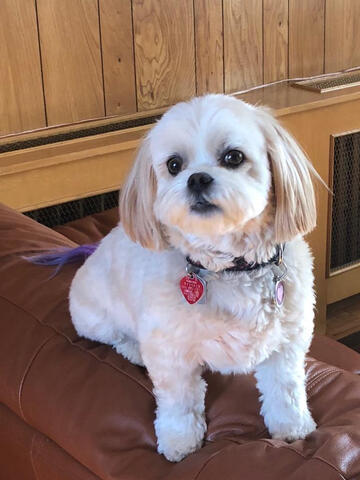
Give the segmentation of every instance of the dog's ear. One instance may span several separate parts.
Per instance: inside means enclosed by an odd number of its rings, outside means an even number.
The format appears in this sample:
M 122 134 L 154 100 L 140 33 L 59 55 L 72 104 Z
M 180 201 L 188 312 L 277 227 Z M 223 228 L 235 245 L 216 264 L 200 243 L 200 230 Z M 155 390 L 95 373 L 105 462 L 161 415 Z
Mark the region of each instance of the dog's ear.
M 285 130 L 266 108 L 256 107 L 258 117 L 265 135 L 272 174 L 275 194 L 275 231 L 276 241 L 280 243 L 290 240 L 299 234 L 305 234 L 311 231 L 316 225 L 316 207 L 312 176 L 316 177 L 322 181 L 302 150 L 291 135 Z
M 139 243 L 145 248 L 156 250 L 162 250 L 165 246 L 165 241 L 161 231 L 161 226 L 155 217 L 153 209 L 157 190 L 157 183 L 155 173 L 153 169 L 148 138 L 145 138 L 139 148 L 134 164 L 124 185 L 121 190 L 119 206 L 121 222 L 126 233 L 133 241 Z

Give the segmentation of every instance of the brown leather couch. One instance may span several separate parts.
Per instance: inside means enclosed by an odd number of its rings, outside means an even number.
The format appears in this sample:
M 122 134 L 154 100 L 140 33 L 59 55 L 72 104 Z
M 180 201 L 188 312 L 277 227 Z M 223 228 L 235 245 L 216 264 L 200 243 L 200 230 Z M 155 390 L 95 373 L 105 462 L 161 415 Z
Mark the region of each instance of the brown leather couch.
M 236 479 L 253 480 L 360 479 L 360 376 L 360 355 L 325 337 L 315 337 L 308 362 L 308 394 L 311 410 L 320 428 L 305 440 L 290 444 L 270 438 L 259 412 L 258 393 L 252 376 L 224 376 L 207 373 L 208 391 L 206 401 L 208 429 L 204 448 L 173 465 L 157 454 L 153 425 L 155 403 L 151 383 L 144 369 L 131 364 L 109 347 L 77 337 L 69 317 L 67 299 L 69 286 L 77 266 L 69 265 L 51 279 L 52 268 L 32 265 L 20 258 L 25 254 L 98 240 L 118 221 L 116 209 L 51 230 L 2 205 L 0 213 L 0 480 L 119 480 Z

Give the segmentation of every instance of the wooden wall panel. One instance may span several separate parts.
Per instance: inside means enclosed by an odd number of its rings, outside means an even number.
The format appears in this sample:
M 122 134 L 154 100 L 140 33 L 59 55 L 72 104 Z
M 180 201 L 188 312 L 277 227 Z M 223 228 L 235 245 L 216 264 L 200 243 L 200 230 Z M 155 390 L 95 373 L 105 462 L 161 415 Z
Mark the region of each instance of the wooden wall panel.
M 100 4 L 100 18 L 103 62 L 106 115 L 117 115 L 136 112 L 136 99 L 132 23 L 131 0 L 99 0 Z
M 209 92 L 231 92 L 289 77 L 300 77 L 344 69 L 360 64 L 360 0 L 0 0 L 0 46 L 1 64 L 7 66 L 0 69 L 0 136 L 45 126 L 47 112 L 49 125 L 69 124 L 84 120 L 116 115 L 129 115 L 167 106 L 197 94 Z
M 336 71 L 360 65 L 360 0 L 327 0 L 326 7 L 325 55 L 325 72 L 329 72 Z
M 288 0 L 263 0 L 263 24 L 264 46 L 264 83 L 267 83 L 283 79 L 288 78 Z
M 323 73 L 324 67 L 324 39 L 325 17 L 325 0 L 289 0 L 289 73 L 290 77 L 298 77 L 309 76 Z
M 223 0 L 224 10 L 224 53 L 225 75 L 225 92 L 228 93 L 244 89 L 259 84 L 263 84 L 263 47 L 262 24 L 262 0 Z
M 138 110 L 140 111 L 172 104 L 180 100 L 186 99 L 195 94 L 195 66 L 193 0 L 133 0 L 133 13 L 135 40 L 135 55 Z
M 222 0 L 194 0 L 195 26 L 196 64 L 196 72 L 197 94 L 203 94 L 209 92 L 224 92 L 223 63 L 223 29 Z
M 37 0 L 45 93 L 48 121 L 49 125 L 75 122 L 81 120 L 105 116 L 104 105 L 99 26 L 99 20 L 97 0 Z
M 41 127 L 45 125 L 45 116 L 39 50 L 35 4 L 33 0 L 1 0 L 0 5 L 0 60 L 1 64 L 0 73 L 0 135 Z

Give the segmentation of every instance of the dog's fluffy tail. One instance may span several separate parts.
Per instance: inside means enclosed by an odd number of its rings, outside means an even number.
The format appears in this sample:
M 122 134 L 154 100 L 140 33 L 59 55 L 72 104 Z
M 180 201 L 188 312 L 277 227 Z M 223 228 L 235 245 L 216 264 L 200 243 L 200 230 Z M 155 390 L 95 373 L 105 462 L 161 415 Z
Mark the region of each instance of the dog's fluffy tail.
M 58 249 L 41 254 L 32 256 L 24 257 L 23 258 L 32 263 L 37 265 L 52 266 L 57 266 L 55 274 L 65 265 L 71 263 L 84 262 L 86 259 L 88 257 L 95 252 L 99 244 L 95 243 L 93 244 L 87 244 L 79 246 L 74 248 Z

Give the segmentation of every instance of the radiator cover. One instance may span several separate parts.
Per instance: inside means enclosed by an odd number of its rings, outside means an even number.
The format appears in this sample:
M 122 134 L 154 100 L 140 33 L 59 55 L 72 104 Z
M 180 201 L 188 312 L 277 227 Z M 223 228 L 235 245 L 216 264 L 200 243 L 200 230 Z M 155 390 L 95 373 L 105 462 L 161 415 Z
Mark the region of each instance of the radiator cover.
M 331 266 L 329 270 L 330 274 L 341 271 L 360 264 L 360 132 L 358 131 L 333 137 L 332 146 L 332 185 L 333 195 L 331 199 L 331 234 L 329 262 Z
M 109 192 L 56 205 L 26 212 L 24 214 L 40 223 L 49 227 L 53 227 L 64 224 L 71 221 L 79 219 L 92 214 L 101 212 L 117 206 L 119 197 L 119 190 Z

